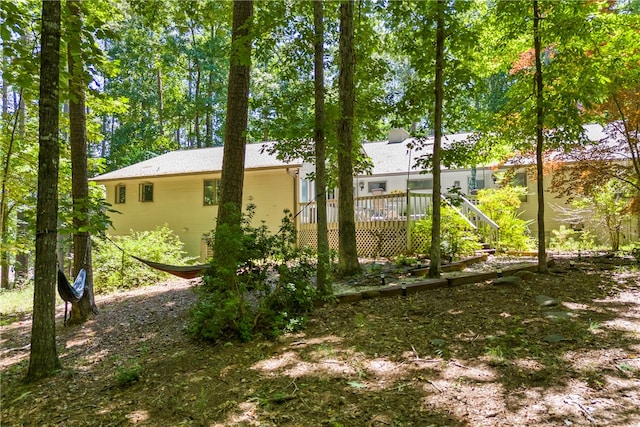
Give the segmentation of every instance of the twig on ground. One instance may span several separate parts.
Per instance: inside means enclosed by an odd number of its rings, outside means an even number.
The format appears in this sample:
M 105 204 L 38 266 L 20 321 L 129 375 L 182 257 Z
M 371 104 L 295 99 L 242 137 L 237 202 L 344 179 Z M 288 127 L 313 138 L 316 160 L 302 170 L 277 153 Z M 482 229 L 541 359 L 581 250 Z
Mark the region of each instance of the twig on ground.
M 568 398 L 563 400 L 565 404 L 573 404 L 577 406 L 581 411 L 585 417 L 590 423 L 595 424 L 596 420 L 591 416 L 589 412 L 583 405 L 572 398 Z
M 433 382 L 430 380 L 425 380 L 434 387 L 438 392 L 443 393 L 445 392 Z

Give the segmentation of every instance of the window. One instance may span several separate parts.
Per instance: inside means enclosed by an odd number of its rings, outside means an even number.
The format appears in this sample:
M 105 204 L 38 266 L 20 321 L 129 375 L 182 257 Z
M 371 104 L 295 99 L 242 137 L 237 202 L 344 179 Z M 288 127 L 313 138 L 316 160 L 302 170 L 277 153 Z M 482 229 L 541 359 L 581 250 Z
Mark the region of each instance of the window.
M 486 188 L 485 187 L 485 180 L 483 179 L 475 179 L 475 186 L 472 186 L 472 182 L 470 176 L 467 181 L 468 181 L 467 185 L 471 194 L 477 194 L 477 190 Z
M 152 202 L 153 200 L 153 184 L 149 183 L 142 183 L 139 187 L 139 201 L 144 202 Z
M 511 182 L 512 186 L 517 186 L 521 187 L 528 188 L 527 179 L 527 173 L 525 172 L 517 172 Z M 528 198 L 529 197 L 525 194 L 526 195 L 520 196 L 520 200 L 523 202 L 527 202 Z
M 116 185 L 115 198 L 115 203 L 118 204 L 122 204 L 126 203 L 126 186 L 121 184 L 122 185 Z
M 368 185 L 368 192 L 372 192 L 375 190 L 379 190 L 386 191 L 386 181 L 384 182 L 369 182 Z
M 433 180 L 431 179 L 421 179 L 419 180 L 409 180 L 408 185 L 409 189 L 412 190 L 431 190 L 433 187 Z
M 527 187 L 527 176 L 526 172 L 518 172 L 520 173 L 516 173 L 512 181 L 512 185 L 515 186 Z
M 315 183 L 308 179 L 304 179 L 300 181 L 300 202 L 307 202 L 316 199 L 315 190 Z
M 204 180 L 203 202 L 204 206 L 211 206 L 219 204 L 220 197 L 221 181 L 217 179 L 211 180 Z

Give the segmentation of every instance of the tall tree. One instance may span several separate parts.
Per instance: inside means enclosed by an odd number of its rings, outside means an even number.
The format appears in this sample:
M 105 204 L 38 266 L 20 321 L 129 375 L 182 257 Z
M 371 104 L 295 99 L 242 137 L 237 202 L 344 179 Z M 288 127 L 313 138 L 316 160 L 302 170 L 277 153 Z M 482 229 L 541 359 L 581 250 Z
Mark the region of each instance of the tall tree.
M 69 12 L 69 21 L 66 34 L 68 35 L 67 45 L 69 80 L 69 116 L 72 175 L 73 230 L 74 271 L 76 275 L 83 267 L 86 272 L 84 294 L 78 302 L 73 302 L 70 318 L 70 323 L 80 323 L 90 318 L 93 314 L 97 314 L 97 308 L 94 301 L 93 280 L 90 228 L 90 211 L 88 179 L 88 154 L 86 132 L 86 117 L 84 72 L 81 43 L 82 19 L 81 0 L 67 0 L 67 5 Z
M 2 119 L 3 125 L 10 129 L 10 133 L 6 149 L 3 158 L 0 201 L 0 270 L 1 268 L 0 285 L 1 288 L 9 288 L 9 251 L 5 241 L 5 237 L 8 233 L 9 214 L 12 208 L 9 202 L 8 194 L 10 174 L 10 169 L 14 148 L 17 127 L 20 114 L 17 108 L 11 116 L 8 112 L 8 98 L 4 94 L 8 92 L 6 80 L 3 79 L 3 96 Z M 22 93 L 20 93 L 20 102 L 22 102 Z
M 341 275 L 347 276 L 359 273 L 361 269 L 357 255 L 353 189 L 353 135 L 355 104 L 355 89 L 354 85 L 355 63 L 354 40 L 354 0 L 348 0 L 340 2 L 339 83 L 339 107 L 340 115 L 338 119 L 338 151 L 339 215 L 339 262 L 338 268 Z
M 441 235 L 440 214 L 441 185 L 440 166 L 474 166 L 458 152 L 468 153 L 468 147 L 464 147 L 453 154 L 441 146 L 445 133 L 466 130 L 473 126 L 474 115 L 469 112 L 481 77 L 478 68 L 478 30 L 483 14 L 477 3 L 464 1 L 440 1 L 422 2 L 391 2 L 389 21 L 402 56 L 398 57 L 398 62 L 407 61 L 399 90 L 402 94 L 397 101 L 398 111 L 404 121 L 400 123 L 406 125 L 417 123 L 424 129 L 416 137 L 416 151 L 426 148 L 426 154 L 416 156 L 414 165 L 433 175 L 432 208 L 433 222 L 430 251 L 430 277 L 438 277 L 441 269 Z M 433 132 L 433 141 L 423 135 Z
M 444 82 L 443 78 L 444 62 L 445 24 L 444 22 L 445 6 L 444 0 L 438 0 L 436 12 L 436 44 L 435 59 L 434 104 L 434 137 L 432 161 L 433 186 L 432 195 L 432 202 L 433 206 L 429 273 L 429 277 L 435 278 L 440 276 L 441 264 L 440 234 L 441 230 L 441 173 L 440 166 L 441 162 L 440 158 L 442 143 L 443 106 L 444 100 Z
M 51 375 L 60 365 L 57 353 L 55 335 L 55 294 L 57 273 L 56 256 L 58 196 L 57 187 L 59 164 L 59 71 L 60 49 L 60 1 L 42 1 L 41 59 L 40 84 L 40 107 L 38 183 L 37 215 L 36 224 L 36 251 L 34 299 L 30 359 L 27 380 L 32 381 Z
M 537 0 L 533 0 L 533 35 L 535 62 L 535 69 L 534 80 L 536 119 L 535 125 L 536 137 L 536 167 L 538 179 L 537 182 L 537 190 L 538 212 L 537 216 L 538 226 L 538 272 L 545 274 L 548 270 L 546 259 L 546 248 L 544 206 L 543 159 L 544 139 L 544 108 L 542 63 L 541 56 L 541 48 L 540 23 L 541 19 L 540 12 Z
M 225 131 L 221 185 L 221 194 L 216 227 L 216 238 L 214 244 L 214 251 L 217 259 L 224 268 L 223 274 L 227 274 L 230 288 L 235 282 L 235 270 L 239 254 L 228 246 L 228 237 L 238 237 L 242 234 L 240 219 L 242 204 L 248 111 L 252 39 L 253 0 L 235 0 L 233 6 L 232 37 L 232 46 L 230 60 L 227 105 L 227 115 Z
M 317 287 L 320 294 L 325 295 L 330 293 L 328 276 L 330 259 L 329 254 L 327 206 L 326 189 L 327 185 L 325 132 L 326 122 L 325 110 L 324 59 L 324 17 L 322 0 L 315 0 L 313 4 L 314 30 L 314 76 L 315 108 L 315 160 L 316 182 L 317 224 L 318 257 L 317 276 Z
M 507 93 L 508 101 L 497 114 L 501 120 L 496 124 L 503 139 L 511 142 L 513 148 L 536 159 L 535 172 L 538 212 L 536 224 L 538 239 L 538 272 L 547 272 L 544 189 L 545 153 L 553 149 L 564 148 L 585 142 L 583 124 L 591 118 L 587 113 L 594 101 L 598 99 L 598 78 L 589 55 L 589 46 L 598 6 L 595 2 L 559 2 L 535 0 L 530 3 L 519 3 L 504 1 L 496 3 L 497 25 L 491 27 L 502 43 L 498 49 L 512 79 L 512 83 Z
M 3 30 L 0 35 L 3 51 L 0 64 L 2 77 L 2 114 L 0 118 L 0 178 L 1 185 L 0 198 L 0 268 L 2 272 L 0 279 L 0 286 L 7 287 L 11 285 L 8 280 L 13 255 L 33 251 L 33 225 L 29 231 L 28 236 L 24 237 L 17 229 L 24 229 L 26 222 L 20 220 L 26 211 L 35 212 L 35 188 L 37 180 L 35 176 L 36 163 L 37 125 L 35 116 L 27 117 L 27 106 L 38 94 L 38 61 L 33 61 L 33 53 L 36 47 L 35 30 L 32 23 L 40 21 L 41 6 L 36 2 L 3 2 L 0 14 Z M 29 266 L 24 265 L 16 266 L 16 272 L 21 272 Z M 20 257 L 19 261 L 25 261 L 26 257 Z M 26 123 L 31 124 L 27 132 Z

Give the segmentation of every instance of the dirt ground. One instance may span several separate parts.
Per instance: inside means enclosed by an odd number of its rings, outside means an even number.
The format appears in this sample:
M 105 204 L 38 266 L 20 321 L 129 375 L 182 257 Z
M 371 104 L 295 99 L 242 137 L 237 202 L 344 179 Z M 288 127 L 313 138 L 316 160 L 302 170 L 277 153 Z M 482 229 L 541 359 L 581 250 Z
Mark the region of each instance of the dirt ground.
M 572 266 L 567 258 L 558 260 L 556 272 L 548 275 L 524 274 L 519 284 L 496 285 L 489 281 L 421 292 L 410 296 L 369 299 L 350 304 L 331 305 L 316 309 L 303 332 L 282 337 L 276 342 L 223 343 L 215 345 L 191 341 L 185 335 L 186 311 L 194 300 L 195 281 L 178 280 L 125 293 L 98 297 L 99 317 L 83 325 L 66 328 L 62 326 L 63 306 L 59 307 L 57 330 L 62 372 L 31 386 L 22 384 L 28 364 L 30 319 L 24 318 L 3 328 L 0 340 L 1 426 L 179 426 L 640 426 L 640 269 L 637 264 L 608 258 L 575 259 Z

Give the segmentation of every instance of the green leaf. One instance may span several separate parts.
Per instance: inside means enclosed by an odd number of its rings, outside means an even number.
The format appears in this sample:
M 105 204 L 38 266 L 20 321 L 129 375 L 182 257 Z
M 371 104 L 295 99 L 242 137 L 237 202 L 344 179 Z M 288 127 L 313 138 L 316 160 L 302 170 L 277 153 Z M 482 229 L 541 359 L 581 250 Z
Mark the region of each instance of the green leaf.
M 346 383 L 352 387 L 360 389 L 364 389 L 368 387 L 364 384 L 360 382 L 354 381 L 350 381 Z

